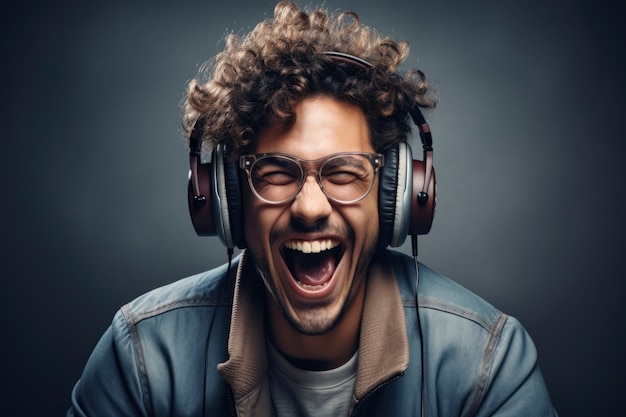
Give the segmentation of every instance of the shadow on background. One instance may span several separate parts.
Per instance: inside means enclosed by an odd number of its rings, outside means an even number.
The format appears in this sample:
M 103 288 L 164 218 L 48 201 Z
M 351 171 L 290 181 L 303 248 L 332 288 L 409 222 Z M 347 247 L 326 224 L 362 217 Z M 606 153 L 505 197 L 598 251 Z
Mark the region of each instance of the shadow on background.
M 326 0 L 328 8 L 355 9 L 365 23 L 395 37 L 409 39 L 413 50 L 408 64 L 421 67 L 442 96 L 439 108 L 428 116 L 434 133 L 439 205 L 432 233 L 419 241 L 422 261 L 467 287 L 523 322 L 538 346 L 541 366 L 557 409 L 562 416 L 626 416 L 622 393 L 626 362 L 624 358 L 624 276 L 626 191 L 624 163 L 625 11 L 621 2 L 578 2 L 548 5 L 537 2 L 410 2 L 391 0 L 376 5 Z M 200 65 L 220 50 L 225 33 L 246 31 L 273 11 L 273 1 L 226 2 L 216 6 L 206 2 L 139 2 L 127 6 L 117 2 L 65 5 L 25 4 L 2 16 L 2 184 L 3 378 L 9 384 L 2 392 L 3 411 L 12 416 L 63 415 L 69 404 L 70 391 L 98 339 L 121 304 L 152 288 L 225 262 L 226 252 L 216 239 L 195 237 L 186 211 L 186 151 L 180 130 L 180 104 L 186 84 Z

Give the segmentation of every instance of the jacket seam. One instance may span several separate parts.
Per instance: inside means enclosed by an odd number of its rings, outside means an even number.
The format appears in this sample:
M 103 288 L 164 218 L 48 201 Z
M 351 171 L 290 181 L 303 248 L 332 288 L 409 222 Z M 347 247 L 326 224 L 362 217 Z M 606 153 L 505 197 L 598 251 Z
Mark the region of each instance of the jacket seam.
M 129 310 L 128 306 L 123 306 L 121 310 L 128 329 L 132 344 L 136 357 L 135 364 L 137 368 L 143 400 L 143 403 L 148 415 L 154 415 L 151 403 L 151 395 L 148 381 L 144 355 L 137 328 L 136 324 L 137 322 L 131 317 L 133 317 Z
M 483 399 L 490 384 L 493 365 L 496 349 L 501 337 L 504 326 L 508 319 L 507 315 L 503 313 L 500 313 L 495 323 L 486 347 L 481 365 L 480 375 L 466 416 L 474 416 Z
M 495 323 L 490 323 L 485 320 L 483 320 L 479 314 L 474 314 L 469 310 L 463 309 L 459 309 L 451 308 L 446 306 L 440 305 L 429 304 L 427 300 L 419 300 L 419 309 L 429 309 L 439 311 L 446 313 L 452 314 L 457 316 L 468 320 L 474 322 L 493 335 L 495 331 L 498 331 L 498 322 L 501 318 L 502 313 L 497 317 Z
M 211 301 L 204 297 L 201 298 L 191 298 L 182 300 L 178 300 L 161 305 L 151 310 L 139 313 L 132 314 L 129 306 L 125 306 L 129 316 L 132 316 L 132 323 L 137 324 L 142 321 L 177 309 L 188 307 L 208 307 L 231 306 L 233 301 L 226 303 L 222 301 L 219 305 L 216 301 Z

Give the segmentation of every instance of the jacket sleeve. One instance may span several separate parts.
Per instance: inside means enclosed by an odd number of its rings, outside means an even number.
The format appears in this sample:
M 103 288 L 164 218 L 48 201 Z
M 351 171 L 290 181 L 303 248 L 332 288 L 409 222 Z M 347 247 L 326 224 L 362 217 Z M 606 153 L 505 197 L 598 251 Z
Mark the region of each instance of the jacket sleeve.
M 103 335 L 91 355 L 79 380 L 74 387 L 71 398 L 71 406 L 67 413 L 67 417 L 80 416 L 115 416 L 124 417 L 148 415 L 144 403 L 147 399 L 147 391 L 142 383 L 142 365 L 141 349 L 132 330 L 132 326 L 127 325 L 121 312 L 117 312 L 112 324 Z
M 489 377 L 484 380 L 484 389 L 476 391 L 482 398 L 477 401 L 479 405 L 475 415 L 483 417 L 492 416 L 502 417 L 515 416 L 524 416 L 545 417 L 557 415 L 552 404 L 537 361 L 537 351 L 529 335 L 515 318 L 509 317 L 505 325 L 491 361 L 483 363 L 484 368 L 482 374 Z

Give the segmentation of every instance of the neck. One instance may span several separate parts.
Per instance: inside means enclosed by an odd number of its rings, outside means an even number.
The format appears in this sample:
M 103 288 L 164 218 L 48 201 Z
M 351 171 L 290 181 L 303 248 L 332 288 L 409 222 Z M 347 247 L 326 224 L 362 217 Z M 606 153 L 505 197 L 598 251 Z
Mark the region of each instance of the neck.
M 317 371 L 332 369 L 336 368 L 348 362 L 358 349 L 360 332 L 361 317 L 363 309 L 365 287 L 363 284 L 343 316 L 331 330 L 321 335 L 309 335 L 300 333 L 288 322 L 272 297 L 268 295 L 268 329 L 273 345 L 295 366 L 302 369 Z

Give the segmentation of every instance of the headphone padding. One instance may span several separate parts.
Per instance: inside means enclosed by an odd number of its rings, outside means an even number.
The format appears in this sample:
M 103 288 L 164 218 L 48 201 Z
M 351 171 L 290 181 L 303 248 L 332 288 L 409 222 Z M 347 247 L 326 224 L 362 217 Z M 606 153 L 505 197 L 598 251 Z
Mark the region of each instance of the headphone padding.
M 226 184 L 224 169 L 224 154 L 222 146 L 217 145 L 212 153 L 213 178 L 212 191 L 212 211 L 215 218 L 215 222 L 218 236 L 224 245 L 229 248 L 233 248 L 234 244 L 231 233 L 230 226 L 228 195 L 226 191 Z
M 403 244 L 407 236 L 411 214 L 411 200 L 413 188 L 412 155 L 410 146 L 401 141 L 398 145 L 397 182 L 395 193 L 396 199 L 392 233 L 389 245 L 393 247 L 397 247 Z
M 245 240 L 243 230 L 243 207 L 241 193 L 241 188 L 239 172 L 237 165 L 233 162 L 224 161 L 224 176 L 227 199 L 228 199 L 229 221 L 231 239 L 234 245 L 241 249 L 245 247 Z
M 384 164 L 379 173 L 378 210 L 379 208 L 379 230 L 378 247 L 382 249 L 387 247 L 391 241 L 394 225 L 396 210 L 396 197 L 398 166 L 398 147 L 395 146 L 388 149 L 385 153 L 385 159 Z

